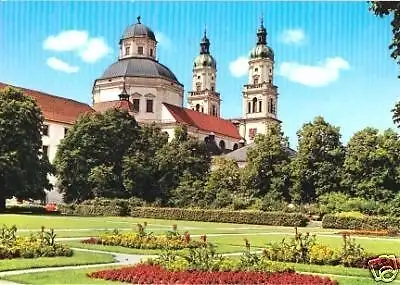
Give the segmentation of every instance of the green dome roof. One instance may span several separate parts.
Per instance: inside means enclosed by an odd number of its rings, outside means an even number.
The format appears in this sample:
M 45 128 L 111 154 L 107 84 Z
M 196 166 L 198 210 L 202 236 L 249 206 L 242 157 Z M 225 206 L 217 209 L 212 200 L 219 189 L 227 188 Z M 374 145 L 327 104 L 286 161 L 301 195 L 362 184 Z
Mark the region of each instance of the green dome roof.
M 250 53 L 250 59 L 263 58 L 268 58 L 272 60 L 273 62 L 274 58 L 274 54 L 273 50 L 269 47 L 265 45 L 257 45 Z
M 214 58 L 209 54 L 200 54 L 195 58 L 194 63 L 194 67 L 202 67 L 206 66 L 216 69 L 216 62 Z

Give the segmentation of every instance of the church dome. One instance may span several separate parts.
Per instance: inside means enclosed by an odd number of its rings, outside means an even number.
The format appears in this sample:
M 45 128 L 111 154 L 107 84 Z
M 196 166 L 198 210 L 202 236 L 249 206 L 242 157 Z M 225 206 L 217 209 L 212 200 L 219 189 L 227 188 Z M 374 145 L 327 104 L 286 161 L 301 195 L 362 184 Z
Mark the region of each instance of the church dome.
M 215 69 L 216 69 L 216 62 L 214 58 L 209 54 L 200 54 L 195 58 L 194 63 L 194 67 L 211 67 Z
M 149 38 L 152 40 L 156 41 L 155 35 L 153 31 L 148 27 L 143 24 L 140 23 L 140 17 L 138 17 L 138 22 L 126 28 L 121 39 L 121 40 L 133 37 L 142 36 L 144 36 Z
M 100 79 L 104 79 L 118 77 L 137 77 L 160 78 L 165 79 L 180 85 L 183 86 L 178 80 L 171 70 L 167 67 L 150 58 L 138 58 L 132 57 L 119 60 L 107 68 Z
M 250 59 L 263 58 L 268 58 L 272 60 L 274 60 L 274 54 L 273 49 L 265 45 L 257 45 L 250 53 Z

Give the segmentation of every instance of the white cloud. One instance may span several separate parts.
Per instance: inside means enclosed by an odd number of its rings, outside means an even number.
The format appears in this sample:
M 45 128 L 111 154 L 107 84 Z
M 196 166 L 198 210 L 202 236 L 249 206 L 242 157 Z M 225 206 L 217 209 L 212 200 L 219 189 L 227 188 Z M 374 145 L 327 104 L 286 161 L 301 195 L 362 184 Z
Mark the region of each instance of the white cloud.
M 79 67 L 77 66 L 72 66 L 65 62 L 61 60 L 54 57 L 49 57 L 46 62 L 48 66 L 55 70 L 62 71 L 68 73 L 74 73 L 79 71 Z
M 301 29 L 290 29 L 283 31 L 280 38 L 281 38 L 281 41 L 286 44 L 300 44 L 304 42 L 305 38 L 305 34 L 303 30 Z
M 235 60 L 229 63 L 229 69 L 231 73 L 234 77 L 241 77 L 247 74 L 248 72 L 248 58 L 243 56 L 239 57 Z
M 90 63 L 92 63 L 96 62 L 111 52 L 111 49 L 108 47 L 103 38 L 91 38 L 87 43 L 85 47 L 80 53 L 80 55 L 83 61 Z
M 170 49 L 172 45 L 172 41 L 171 40 L 168 36 L 161 32 L 155 32 L 155 36 L 160 46 L 166 49 Z
M 340 72 L 342 70 L 346 70 L 350 68 L 349 62 L 340 57 L 335 57 L 331 58 L 327 58 L 324 62 L 321 62 L 316 65 L 303 65 L 296 62 L 285 62 L 281 64 L 279 70 L 278 74 L 286 78 L 291 81 L 299 83 L 307 86 L 316 87 L 320 87 L 325 86 L 335 81 L 339 78 Z
M 43 46 L 44 49 L 59 52 L 64 52 L 69 51 L 76 52 L 80 56 L 83 61 L 90 63 L 94 63 L 96 62 L 110 53 L 111 53 L 111 49 L 106 43 L 102 37 L 96 37 L 90 38 L 87 31 L 71 30 L 66 31 L 61 31 L 58 35 L 54 35 L 50 36 L 44 41 Z
M 43 45 L 44 49 L 55 51 L 72 51 L 80 49 L 86 45 L 89 39 L 87 31 L 69 30 L 70 31 L 64 31 L 55 36 L 50 36 L 44 41 Z

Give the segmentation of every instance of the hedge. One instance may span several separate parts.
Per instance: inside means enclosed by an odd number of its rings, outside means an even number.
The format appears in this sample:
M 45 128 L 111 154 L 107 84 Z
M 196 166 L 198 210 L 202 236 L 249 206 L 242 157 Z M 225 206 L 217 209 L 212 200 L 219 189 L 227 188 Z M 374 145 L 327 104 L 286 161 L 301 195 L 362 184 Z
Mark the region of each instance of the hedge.
M 307 225 L 308 219 L 305 215 L 298 213 L 272 212 L 252 211 L 240 211 L 218 210 L 205 210 L 195 209 L 173 208 L 138 207 L 132 207 L 130 213 L 132 217 L 163 219 L 185 220 L 194 221 L 215 222 L 230 223 L 253 224 L 279 226 L 296 226 L 303 227 Z
M 79 204 L 75 205 L 58 205 L 58 209 L 61 213 L 65 215 L 82 216 L 127 216 L 127 209 L 124 207 L 116 205 L 101 206 L 99 205 L 90 205 Z
M 351 217 L 341 216 L 330 214 L 328 214 L 323 217 L 322 222 L 322 228 L 346 229 L 367 230 L 400 230 L 400 218 L 390 217 L 371 216 L 357 217 Z

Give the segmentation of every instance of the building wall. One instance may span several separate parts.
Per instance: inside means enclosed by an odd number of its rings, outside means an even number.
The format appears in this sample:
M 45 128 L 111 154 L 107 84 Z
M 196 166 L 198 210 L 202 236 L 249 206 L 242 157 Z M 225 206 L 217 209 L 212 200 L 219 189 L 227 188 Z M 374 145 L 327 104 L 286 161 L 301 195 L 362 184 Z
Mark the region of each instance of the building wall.
M 55 157 L 57 150 L 58 146 L 63 138 L 65 137 L 65 131 L 72 127 L 72 125 L 66 124 L 60 122 L 56 122 L 45 120 L 43 124 L 48 126 L 48 131 L 47 135 L 43 134 L 42 138 L 42 142 L 44 149 L 47 147 L 47 155 L 51 164 Z M 58 193 L 57 188 L 54 186 L 52 191 L 47 191 L 47 202 L 54 202 L 58 203 L 62 201 L 62 194 Z M 51 184 L 56 185 L 56 177 L 52 175 L 48 175 Z

